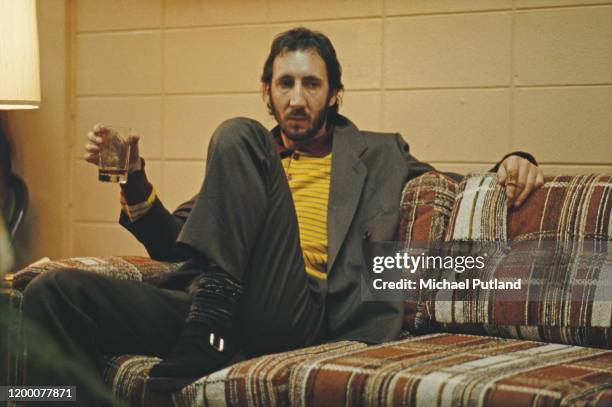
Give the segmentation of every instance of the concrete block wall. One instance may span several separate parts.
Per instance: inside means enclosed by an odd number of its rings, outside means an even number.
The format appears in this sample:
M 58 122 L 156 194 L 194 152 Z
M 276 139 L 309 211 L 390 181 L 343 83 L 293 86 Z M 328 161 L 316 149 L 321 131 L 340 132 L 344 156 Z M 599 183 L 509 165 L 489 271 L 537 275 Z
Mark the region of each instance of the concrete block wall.
M 81 160 L 86 133 L 95 122 L 127 124 L 142 136 L 141 151 L 147 162 L 147 171 L 165 205 L 171 209 L 197 192 L 203 178 L 207 144 L 212 130 L 224 119 L 238 115 L 254 117 L 270 127 L 273 123 L 261 98 L 259 76 L 272 39 L 278 33 L 300 24 L 324 32 L 332 39 L 342 64 L 346 89 L 340 110 L 363 129 L 401 132 L 418 158 L 431 162 L 440 169 L 461 172 L 487 169 L 506 152 L 523 149 L 536 155 L 547 173 L 612 172 L 612 1 L 582 0 L 316 0 L 295 3 L 281 0 L 78 0 L 70 3 L 74 27 L 72 34 L 72 137 L 69 147 L 72 162 L 69 255 L 145 254 L 139 243 L 117 225 L 119 209 L 118 186 L 97 183 L 95 168 Z

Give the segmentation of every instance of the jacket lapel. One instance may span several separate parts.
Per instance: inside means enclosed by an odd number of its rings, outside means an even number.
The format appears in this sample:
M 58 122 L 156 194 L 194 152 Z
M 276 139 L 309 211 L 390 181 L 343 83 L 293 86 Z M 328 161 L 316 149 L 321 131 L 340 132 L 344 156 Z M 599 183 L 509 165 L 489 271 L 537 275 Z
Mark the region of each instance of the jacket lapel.
M 347 119 L 342 117 L 334 129 L 332 151 L 332 163 L 329 198 L 328 203 L 328 255 L 327 272 L 330 273 L 351 224 L 360 199 L 362 190 L 367 174 L 367 169 L 360 158 L 367 148 L 366 142 L 356 126 Z

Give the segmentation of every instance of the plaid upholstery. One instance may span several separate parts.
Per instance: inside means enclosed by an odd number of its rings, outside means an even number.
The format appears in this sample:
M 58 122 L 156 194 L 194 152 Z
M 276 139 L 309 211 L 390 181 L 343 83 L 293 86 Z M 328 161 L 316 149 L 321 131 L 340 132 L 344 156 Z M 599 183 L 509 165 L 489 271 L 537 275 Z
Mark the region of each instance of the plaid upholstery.
M 288 392 L 290 374 L 294 367 L 307 360 L 320 357 L 323 355 L 340 357 L 352 351 L 365 348 L 366 344 L 350 341 L 342 341 L 276 354 L 268 355 L 245 361 L 211 375 L 198 381 L 182 391 L 175 398 L 175 404 L 180 407 L 213 405 L 218 406 L 228 405 L 235 406 L 257 405 L 266 406 L 288 406 L 289 396 Z
M 403 190 L 400 205 L 400 220 L 398 240 L 419 245 L 419 247 L 427 247 L 428 243 L 442 241 L 445 235 L 459 185 L 455 180 L 438 172 L 430 171 L 406 183 Z M 414 325 L 423 326 L 428 325 L 431 319 L 422 312 L 418 312 L 417 301 L 407 300 L 404 303 L 405 313 L 404 328 L 414 331 Z
M 158 282 L 160 277 L 164 273 L 175 271 L 180 267 L 182 263 L 169 263 L 161 262 L 144 257 L 129 257 L 131 256 L 117 257 L 108 256 L 106 257 L 77 257 L 68 259 L 38 263 L 28 267 L 14 274 L 13 277 L 12 287 L 17 290 L 23 291 L 29 282 L 35 277 L 41 273 L 46 271 L 64 268 L 74 268 L 105 275 L 113 278 L 140 281 L 147 283 L 154 284 Z
M 505 190 L 499 185 L 495 174 L 487 173 L 485 174 L 470 174 L 461 183 L 452 211 L 445 238 L 446 241 L 464 241 L 468 240 L 481 241 L 508 241 L 506 213 L 512 209 L 507 209 Z M 531 200 L 534 196 L 530 196 L 527 201 Z
M 441 241 L 445 234 L 459 184 L 452 179 L 438 172 L 430 171 L 406 183 L 402 195 L 400 206 L 400 229 L 399 240 L 409 242 L 422 242 Z
M 310 406 L 409 406 L 413 407 L 448 406 L 514 406 L 612 406 L 612 351 L 608 351 L 565 345 L 558 345 L 526 341 L 453 334 L 434 334 L 361 349 L 356 349 L 341 355 L 323 355 L 306 360 L 294 368 L 291 374 L 289 392 L 291 405 Z
M 153 366 L 161 360 L 159 358 L 137 355 L 119 355 L 108 359 L 107 365 L 103 374 L 104 380 L 111 388 L 115 398 L 128 401 L 131 406 L 147 407 L 166 406 L 173 406 L 171 393 L 159 393 L 147 391 L 146 385 L 148 373 Z
M 512 338 L 528 339 L 549 342 L 608 348 L 612 347 L 612 288 L 610 279 L 612 275 L 612 253 L 598 253 L 574 247 L 575 251 L 563 250 L 554 255 L 552 249 L 538 250 L 536 242 L 521 242 L 514 245 L 509 253 L 500 255 L 498 260 L 490 256 L 484 268 L 476 273 L 478 278 L 486 281 L 495 279 L 514 281 L 520 278 L 522 282 L 521 290 L 489 290 L 477 289 L 448 291 L 444 290 L 428 290 L 421 293 L 421 302 L 414 327 L 416 331 L 456 332 Z M 456 277 L 457 282 L 464 277 Z
M 114 395 L 128 401 L 134 406 L 151 407 L 173 405 L 177 407 L 200 406 L 247 406 L 251 405 L 268 406 L 286 406 L 289 402 L 289 377 L 293 367 L 304 361 L 324 355 L 339 357 L 357 349 L 364 349 L 366 345 L 358 342 L 342 341 L 276 354 L 268 355 L 244 361 L 205 377 L 173 394 L 163 394 L 147 391 L 146 382 L 150 368 L 158 362 L 159 358 L 133 355 L 124 355 L 110 358 L 104 376 L 107 383 L 112 385 Z
M 518 209 L 506 210 L 504 190 L 498 186 L 495 174 L 474 174 L 467 177 L 463 182 L 452 212 L 447 238 L 452 240 L 495 241 L 517 240 L 509 254 L 495 259 L 491 258 L 477 276 L 483 280 L 499 279 L 522 280 L 522 290 L 510 293 L 506 290 L 470 290 L 466 292 L 429 291 L 422 294 L 422 301 L 418 307 L 408 303 L 405 321 L 408 328 L 417 331 L 458 332 L 608 348 L 612 346 L 612 305 L 610 290 L 612 257 L 605 244 L 595 245 L 584 241 L 612 240 L 611 220 L 612 206 L 612 176 L 563 176 L 546 179 L 545 185 L 537 191 Z M 554 256 L 543 261 L 538 250 L 547 244 L 549 249 L 543 256 Z M 562 245 L 563 251 L 549 248 L 554 242 L 572 242 Z
M 460 192 L 454 205 L 445 240 L 506 241 L 540 240 L 553 241 L 580 241 L 591 240 L 608 241 L 612 240 L 612 176 L 602 175 L 585 175 L 546 177 L 544 186 L 533 192 L 520 208 L 506 208 L 505 202 L 506 198 L 505 190 L 498 185 L 495 174 L 471 174 L 461 183 Z

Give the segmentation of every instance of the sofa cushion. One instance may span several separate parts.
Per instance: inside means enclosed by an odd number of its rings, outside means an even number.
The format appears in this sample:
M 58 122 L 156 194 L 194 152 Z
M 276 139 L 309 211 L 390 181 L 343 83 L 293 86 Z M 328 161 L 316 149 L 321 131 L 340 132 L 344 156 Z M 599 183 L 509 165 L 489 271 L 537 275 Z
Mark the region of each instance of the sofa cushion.
M 520 290 L 430 290 L 421 292 L 421 300 L 411 313 L 406 313 L 407 328 L 420 332 L 436 331 L 469 333 L 607 348 L 612 347 L 612 263 L 607 241 L 612 240 L 612 231 L 610 227 L 612 207 L 612 177 L 591 175 L 548 177 L 543 187 L 538 190 L 518 209 L 506 209 L 504 192 L 493 174 L 472 174 L 464 180 L 454 206 L 446 239 L 455 245 L 464 241 L 481 242 L 489 241 L 508 242 L 510 250 L 489 258 L 484 269 L 477 272 L 481 280 L 515 281 L 521 278 L 522 286 Z
M 188 407 L 207 406 L 265 406 L 288 405 L 289 395 L 289 376 L 293 366 L 314 357 L 319 358 L 324 355 L 331 357 L 340 357 L 348 352 L 367 347 L 362 342 L 342 341 L 276 354 L 266 355 L 241 362 L 203 378 L 173 394 L 152 392 L 147 390 L 146 383 L 151 367 L 159 362 L 160 358 L 135 355 L 125 355 L 109 358 L 104 375 L 105 380 L 112 388 L 115 396 L 129 401 L 131 405 L 147 407 L 166 406 Z
M 406 183 L 403 190 L 400 205 L 400 220 L 398 240 L 420 247 L 427 248 L 431 242 L 441 242 L 444 238 L 457 192 L 459 188 L 459 183 L 453 179 L 441 173 L 434 171 L 430 171 Z M 427 321 L 416 321 L 423 318 L 423 314 L 417 312 L 418 308 L 417 300 L 407 299 L 404 303 L 404 329 L 410 329 L 416 324 L 423 326 Z
M 23 291 L 29 282 L 38 275 L 46 271 L 64 268 L 75 268 L 80 270 L 89 271 L 115 278 L 139 281 L 145 282 L 151 284 L 156 284 L 163 273 L 176 271 L 183 263 L 167 263 L 154 260 L 145 257 L 131 256 L 104 256 L 102 257 L 77 257 L 60 260 L 38 262 L 23 269 L 12 276 L 12 288 L 16 290 Z
M 453 209 L 446 235 L 445 241 L 542 241 L 583 241 L 587 240 L 612 241 L 612 176 L 602 175 L 564 175 L 545 178 L 545 184 L 540 188 L 532 192 L 526 201 L 518 208 L 513 207 L 507 208 L 505 189 L 498 185 L 496 175 L 491 173 L 484 174 L 470 174 L 462 182 Z
M 612 351 L 573 346 L 455 334 L 433 334 L 371 347 L 351 350 L 340 355 L 323 355 L 305 360 L 294 367 L 290 375 L 289 392 L 291 405 L 318 406 L 360 405 L 364 406 L 399 405 L 415 407 L 472 405 L 501 406 L 541 406 L 578 405 L 607 406 L 612 404 Z
M 508 251 L 488 256 L 484 269 L 451 277 L 455 272 L 451 270 L 443 273 L 436 272 L 428 273 L 440 282 L 443 278 L 456 281 L 468 280 L 521 282 L 521 289 L 486 289 L 472 287 L 466 290 L 422 290 L 414 327 L 417 332 L 455 332 L 511 338 L 517 338 L 604 348 L 612 348 L 612 253 L 608 252 L 607 245 L 595 247 L 587 243 L 571 246 L 538 246 L 538 242 L 519 242 L 512 245 Z
M 401 197 L 400 208 L 401 215 L 400 222 L 399 240 L 407 242 L 418 242 L 423 243 L 443 240 L 458 189 L 459 183 L 445 175 L 434 171 L 430 171 L 406 183 Z

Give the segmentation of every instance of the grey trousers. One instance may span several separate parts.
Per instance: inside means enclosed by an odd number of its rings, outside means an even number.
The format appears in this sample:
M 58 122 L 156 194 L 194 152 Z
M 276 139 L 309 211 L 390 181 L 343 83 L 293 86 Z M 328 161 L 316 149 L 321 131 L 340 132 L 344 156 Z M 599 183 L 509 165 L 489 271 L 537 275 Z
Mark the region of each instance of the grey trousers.
M 303 347 L 321 342 L 327 337 L 323 295 L 305 272 L 294 205 L 279 157 L 274 148 L 271 134 L 257 121 L 239 118 L 223 122 L 215 132 L 210 143 L 205 178 L 199 196 L 178 240 L 196 255 L 203 256 L 240 281 L 243 286 L 237 317 L 239 342 L 245 354 L 251 356 Z M 33 280 L 24 292 L 23 315 L 38 324 L 68 358 L 75 360 L 85 369 L 100 374 L 104 366 L 104 355 L 139 354 L 164 357 L 176 343 L 184 326 L 191 302 L 190 295 L 184 291 L 167 289 L 130 281 L 121 281 L 74 269 L 66 269 L 46 273 Z M 68 385 L 80 382 L 80 377 L 62 367 L 61 360 L 52 368 L 35 357 L 30 357 L 27 375 L 29 385 Z M 77 389 L 83 403 L 91 401 L 96 396 Z M 30 347 L 37 347 L 36 338 L 28 338 Z

